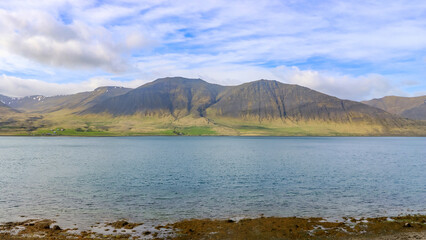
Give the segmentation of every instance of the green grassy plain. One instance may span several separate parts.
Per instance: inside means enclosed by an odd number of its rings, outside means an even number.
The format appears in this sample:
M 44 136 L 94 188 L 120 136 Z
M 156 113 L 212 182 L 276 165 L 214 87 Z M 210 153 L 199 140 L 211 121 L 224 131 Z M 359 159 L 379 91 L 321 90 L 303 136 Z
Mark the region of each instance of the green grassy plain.
M 20 115 L 0 116 L 0 135 L 41 136 L 150 136 L 154 135 L 169 136 L 212 136 L 216 135 L 235 136 L 426 136 L 426 122 L 390 128 L 377 124 L 362 122 L 344 123 L 320 121 L 299 121 L 288 119 L 283 120 L 277 119 L 260 121 L 256 119 L 246 119 L 207 117 L 186 116 L 182 118 L 176 118 L 170 115 L 162 116 L 144 116 L 140 115 L 122 116 L 114 116 L 107 114 L 85 115 L 77 115 L 70 111 L 60 111 L 41 115 Z

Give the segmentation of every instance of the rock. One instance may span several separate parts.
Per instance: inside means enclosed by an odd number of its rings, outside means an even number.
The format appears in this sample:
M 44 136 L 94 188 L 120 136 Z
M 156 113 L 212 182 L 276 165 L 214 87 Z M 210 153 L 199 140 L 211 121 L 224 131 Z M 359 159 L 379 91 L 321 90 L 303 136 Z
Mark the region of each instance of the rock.
M 227 222 L 230 223 L 234 223 L 235 221 L 231 219 L 228 219 Z
M 413 226 L 409 223 L 405 223 L 404 226 L 405 227 L 410 228 L 408 227 L 412 227 Z
M 107 223 L 108 226 L 111 226 L 116 229 L 122 229 L 120 228 L 128 229 L 132 229 L 143 224 L 144 223 L 130 223 L 124 220 L 120 220 L 112 223 Z
M 152 233 L 150 231 L 146 231 L 142 233 L 145 235 L 150 235 Z
M 52 223 L 48 222 L 42 222 L 44 221 L 40 222 L 39 222 L 34 225 L 37 229 L 50 229 L 50 224 Z
M 56 231 L 63 230 L 57 225 L 55 225 L 51 228 Z
M 114 223 L 113 226 L 117 228 L 122 228 L 128 225 L 129 223 L 126 221 L 118 221 Z

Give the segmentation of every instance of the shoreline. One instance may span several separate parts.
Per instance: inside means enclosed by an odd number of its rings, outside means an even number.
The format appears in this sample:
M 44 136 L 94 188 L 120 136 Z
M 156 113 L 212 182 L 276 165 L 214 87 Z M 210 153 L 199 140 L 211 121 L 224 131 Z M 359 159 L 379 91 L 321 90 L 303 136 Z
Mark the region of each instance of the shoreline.
M 259 137 L 282 138 L 297 138 L 301 137 L 324 138 L 330 137 L 337 138 L 343 138 L 347 137 L 356 138 L 361 138 L 365 137 L 372 138 L 390 138 L 394 137 L 415 138 L 425 138 L 426 135 L 149 135 L 145 134 L 137 135 L 93 135 L 51 135 L 53 136 L 45 135 L 18 135 L 20 134 L 12 135 L 2 135 L 0 132 L 0 137 L 24 137 L 47 138 L 76 137 L 95 138 L 93 137 L 102 138 L 108 138 L 131 137 L 189 137 L 245 137 L 252 138 Z
M 290 217 L 266 217 L 235 219 L 188 219 L 163 225 L 152 226 L 142 223 L 134 223 L 124 220 L 108 223 L 100 223 L 90 226 L 90 230 L 80 230 L 76 228 L 62 229 L 55 221 L 44 219 L 40 220 L 30 219 L 19 222 L 0 223 L 0 239 L 6 240 L 67 239 L 167 239 L 175 240 L 192 239 L 354 239 L 426 239 L 426 215 L 404 215 L 406 216 L 363 218 L 342 217 L 340 221 L 333 221 L 315 217 L 308 218 Z

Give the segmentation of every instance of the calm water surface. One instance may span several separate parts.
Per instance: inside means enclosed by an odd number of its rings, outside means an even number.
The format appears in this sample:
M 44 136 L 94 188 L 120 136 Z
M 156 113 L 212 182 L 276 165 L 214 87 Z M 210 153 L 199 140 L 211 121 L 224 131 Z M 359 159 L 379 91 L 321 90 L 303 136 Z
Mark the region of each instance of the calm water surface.
M 135 221 L 155 222 L 174 221 L 185 218 L 218 218 L 267 215 L 284 216 L 320 216 L 325 217 L 390 215 L 411 212 L 426 214 L 426 138 L 337 138 L 217 137 L 128 137 L 106 138 L 52 137 L 0 137 L 0 222 L 14 220 L 21 216 L 56 219 L 63 224 L 71 223 L 88 224 L 125 218 Z

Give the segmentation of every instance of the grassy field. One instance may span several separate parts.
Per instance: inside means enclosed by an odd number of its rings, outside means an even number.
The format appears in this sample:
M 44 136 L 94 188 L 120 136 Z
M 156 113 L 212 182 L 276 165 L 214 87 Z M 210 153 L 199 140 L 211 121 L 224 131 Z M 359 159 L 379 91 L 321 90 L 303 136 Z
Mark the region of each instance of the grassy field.
M 426 124 L 409 125 L 392 129 L 386 128 L 381 125 L 368 123 L 342 123 L 319 121 L 297 121 L 288 119 L 284 120 L 279 119 L 260 122 L 254 119 L 245 120 L 232 118 L 209 118 L 189 116 L 177 119 L 172 116 L 145 116 L 137 115 L 116 117 L 109 115 L 78 115 L 64 111 L 60 111 L 43 115 L 0 116 L 0 135 L 54 136 L 148 136 L 152 135 L 179 136 L 209 136 L 218 135 L 241 136 L 379 136 L 383 135 L 390 136 L 398 135 L 405 136 L 426 136 Z

